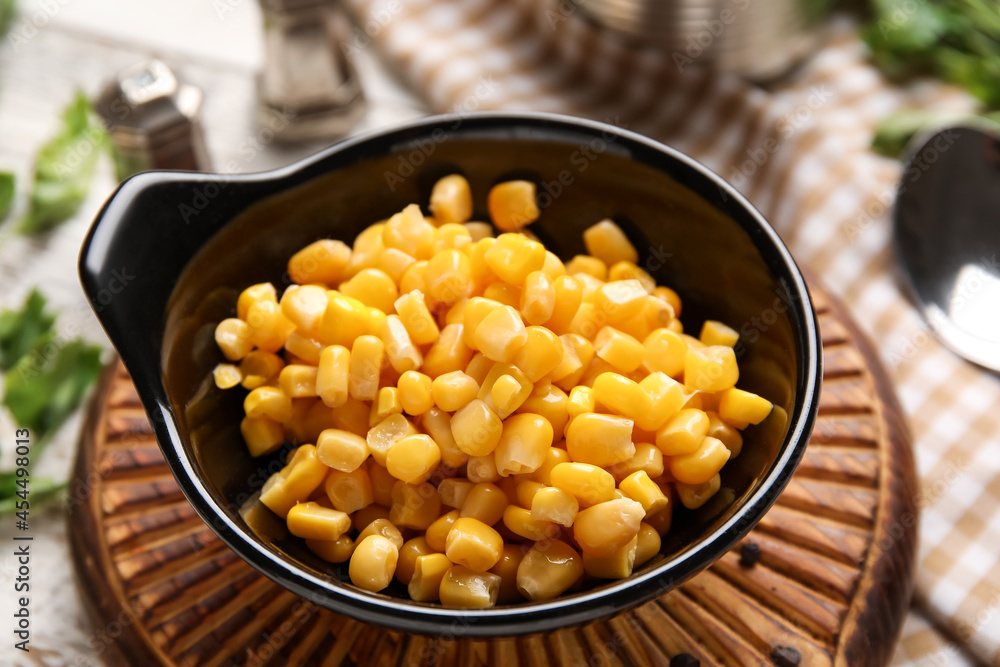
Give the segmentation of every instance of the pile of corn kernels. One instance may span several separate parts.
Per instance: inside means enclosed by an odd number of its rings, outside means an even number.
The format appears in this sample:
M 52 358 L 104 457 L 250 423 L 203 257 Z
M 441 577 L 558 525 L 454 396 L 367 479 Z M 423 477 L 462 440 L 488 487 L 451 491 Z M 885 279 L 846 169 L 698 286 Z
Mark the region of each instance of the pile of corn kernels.
M 563 262 L 523 229 L 539 216 L 534 184 L 524 181 L 501 182 L 489 191 L 488 206 L 493 225 L 473 221 L 469 182 L 453 174 L 434 185 L 427 217 L 416 204 L 362 232 L 351 247 L 337 240 L 318 240 L 292 256 L 287 267 L 294 283 L 279 296 L 271 283 L 249 286 L 238 298 L 237 315 L 218 324 L 215 338 L 227 360 L 213 371 L 217 387 L 247 389 L 241 431 L 252 456 L 271 454 L 287 442 L 298 446 L 261 490 L 260 501 L 287 521 L 288 530 L 324 561 L 348 564 L 352 584 L 376 592 L 398 579 L 413 600 L 476 608 L 556 597 L 591 580 L 623 578 L 658 554 L 676 502 L 697 509 L 720 489 L 719 471 L 742 447 L 741 429 L 763 420 L 773 408 L 768 400 L 735 387 L 739 373 L 734 350 L 738 332 L 717 321 L 705 321 L 698 338 L 682 332 L 679 297 L 638 266 L 639 254 L 615 222 L 602 220 L 583 233 L 589 254 Z

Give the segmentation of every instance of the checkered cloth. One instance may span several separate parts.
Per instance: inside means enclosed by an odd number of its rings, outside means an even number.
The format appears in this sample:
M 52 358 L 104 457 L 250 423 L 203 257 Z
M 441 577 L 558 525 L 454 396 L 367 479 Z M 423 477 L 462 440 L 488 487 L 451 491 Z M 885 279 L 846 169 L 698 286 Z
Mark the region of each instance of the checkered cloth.
M 922 543 L 913 609 L 906 623 L 893 665 L 1000 664 L 1000 390 L 999 378 L 957 358 L 934 339 L 895 278 L 889 214 L 901 165 L 874 155 L 868 147 L 875 123 L 891 111 L 908 105 L 968 111 L 973 102 L 959 91 L 931 81 L 903 90 L 890 86 L 869 63 L 852 21 L 844 17 L 833 21 L 822 48 L 788 80 L 766 91 L 728 75 L 715 75 L 690 65 L 680 72 L 668 54 L 633 49 L 574 15 L 575 3 L 560 0 L 349 0 L 359 22 L 348 49 L 374 44 L 435 110 L 522 109 L 562 112 L 607 121 L 656 138 L 694 156 L 737 186 L 770 220 L 800 263 L 821 277 L 825 286 L 843 299 L 881 353 L 912 427 L 923 490 L 919 498 Z

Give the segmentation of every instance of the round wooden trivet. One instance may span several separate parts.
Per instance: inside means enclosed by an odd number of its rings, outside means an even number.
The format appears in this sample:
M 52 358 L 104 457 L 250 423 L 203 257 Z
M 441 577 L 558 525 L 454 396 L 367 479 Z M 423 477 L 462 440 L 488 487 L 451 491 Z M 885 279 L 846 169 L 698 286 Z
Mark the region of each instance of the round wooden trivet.
M 90 645 L 110 665 L 304 666 L 365 665 L 615 665 L 666 666 L 676 653 L 691 653 L 705 665 L 769 665 L 842 666 L 885 665 L 889 659 L 910 597 L 916 541 L 915 475 L 908 434 L 897 402 L 877 358 L 841 305 L 814 289 L 825 354 L 825 368 L 818 419 L 805 457 L 782 497 L 745 541 L 759 545 L 762 558 L 753 568 L 740 565 L 740 544 L 707 570 L 662 597 L 616 618 L 539 636 L 481 641 L 462 640 L 460 627 L 453 637 L 412 636 L 365 624 L 308 603 L 259 574 L 216 538 L 185 500 L 165 464 L 127 374 L 117 361 L 104 375 L 84 429 L 70 496 L 73 551 L 81 592 L 95 627 Z

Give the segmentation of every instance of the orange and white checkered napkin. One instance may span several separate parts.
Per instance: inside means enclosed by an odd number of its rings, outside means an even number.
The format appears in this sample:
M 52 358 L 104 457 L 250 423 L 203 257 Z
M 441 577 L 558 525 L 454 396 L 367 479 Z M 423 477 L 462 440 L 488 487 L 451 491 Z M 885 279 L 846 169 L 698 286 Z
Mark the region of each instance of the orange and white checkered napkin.
M 437 110 L 528 109 L 568 113 L 611 122 L 668 143 L 700 160 L 735 184 L 772 222 L 800 263 L 812 269 L 832 292 L 842 297 L 882 354 L 912 427 L 923 490 L 920 497 L 922 542 L 914 605 L 893 665 L 1000 664 L 1000 382 L 996 376 L 960 360 L 933 339 L 896 280 L 889 213 L 900 171 L 899 163 L 874 156 L 868 147 L 875 122 L 897 107 L 921 105 L 968 110 L 972 102 L 960 92 L 932 82 L 903 91 L 889 86 L 872 67 L 849 19 L 836 19 L 823 48 L 787 81 L 766 91 L 727 75 L 712 75 L 690 65 L 681 73 L 668 53 L 632 50 L 612 36 L 591 27 L 572 11 L 575 4 L 557 0 L 349 0 L 363 29 L 400 74 Z

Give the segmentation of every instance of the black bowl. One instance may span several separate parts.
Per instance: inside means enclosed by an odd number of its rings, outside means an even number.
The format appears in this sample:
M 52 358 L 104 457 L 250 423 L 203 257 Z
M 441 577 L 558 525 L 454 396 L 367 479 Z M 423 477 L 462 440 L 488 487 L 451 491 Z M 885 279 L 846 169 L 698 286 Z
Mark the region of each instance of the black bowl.
M 126 181 L 103 207 L 84 242 L 79 266 L 84 290 L 134 381 L 170 468 L 190 502 L 217 534 L 245 560 L 287 588 L 337 612 L 404 631 L 493 636 L 538 632 L 608 616 L 653 598 L 711 564 L 756 524 L 784 488 L 804 451 L 816 412 L 821 370 L 821 350 L 814 313 L 804 279 L 773 229 L 736 190 L 699 163 L 654 141 L 610 125 L 547 114 L 485 113 L 431 118 L 343 142 L 291 166 L 268 173 L 239 176 L 172 172 L 145 172 Z M 515 177 L 537 182 L 542 216 L 531 230 L 564 259 L 583 250 L 581 231 L 602 218 L 614 218 L 641 252 L 645 269 L 683 296 L 683 323 L 691 330 L 707 317 L 722 320 L 739 330 L 740 386 L 768 397 L 777 407 L 765 422 L 746 431 L 743 453 L 724 468 L 722 491 L 699 511 L 677 511 L 660 556 L 627 578 L 542 603 L 526 603 L 483 610 L 453 609 L 405 600 L 397 588 L 376 595 L 346 584 L 345 568 L 333 569 L 284 533 L 280 520 L 252 499 L 266 478 L 280 467 L 282 452 L 257 460 L 248 455 L 237 430 L 243 401 L 239 391 L 216 391 L 209 372 L 222 358 L 212 339 L 215 323 L 234 313 L 236 296 L 246 285 L 269 280 L 281 288 L 288 283 L 286 260 L 295 250 L 322 236 L 351 240 L 361 229 L 413 202 L 426 204 L 434 180 L 451 172 L 462 172 L 472 185 L 476 215 L 485 217 L 485 197 L 491 184 Z

